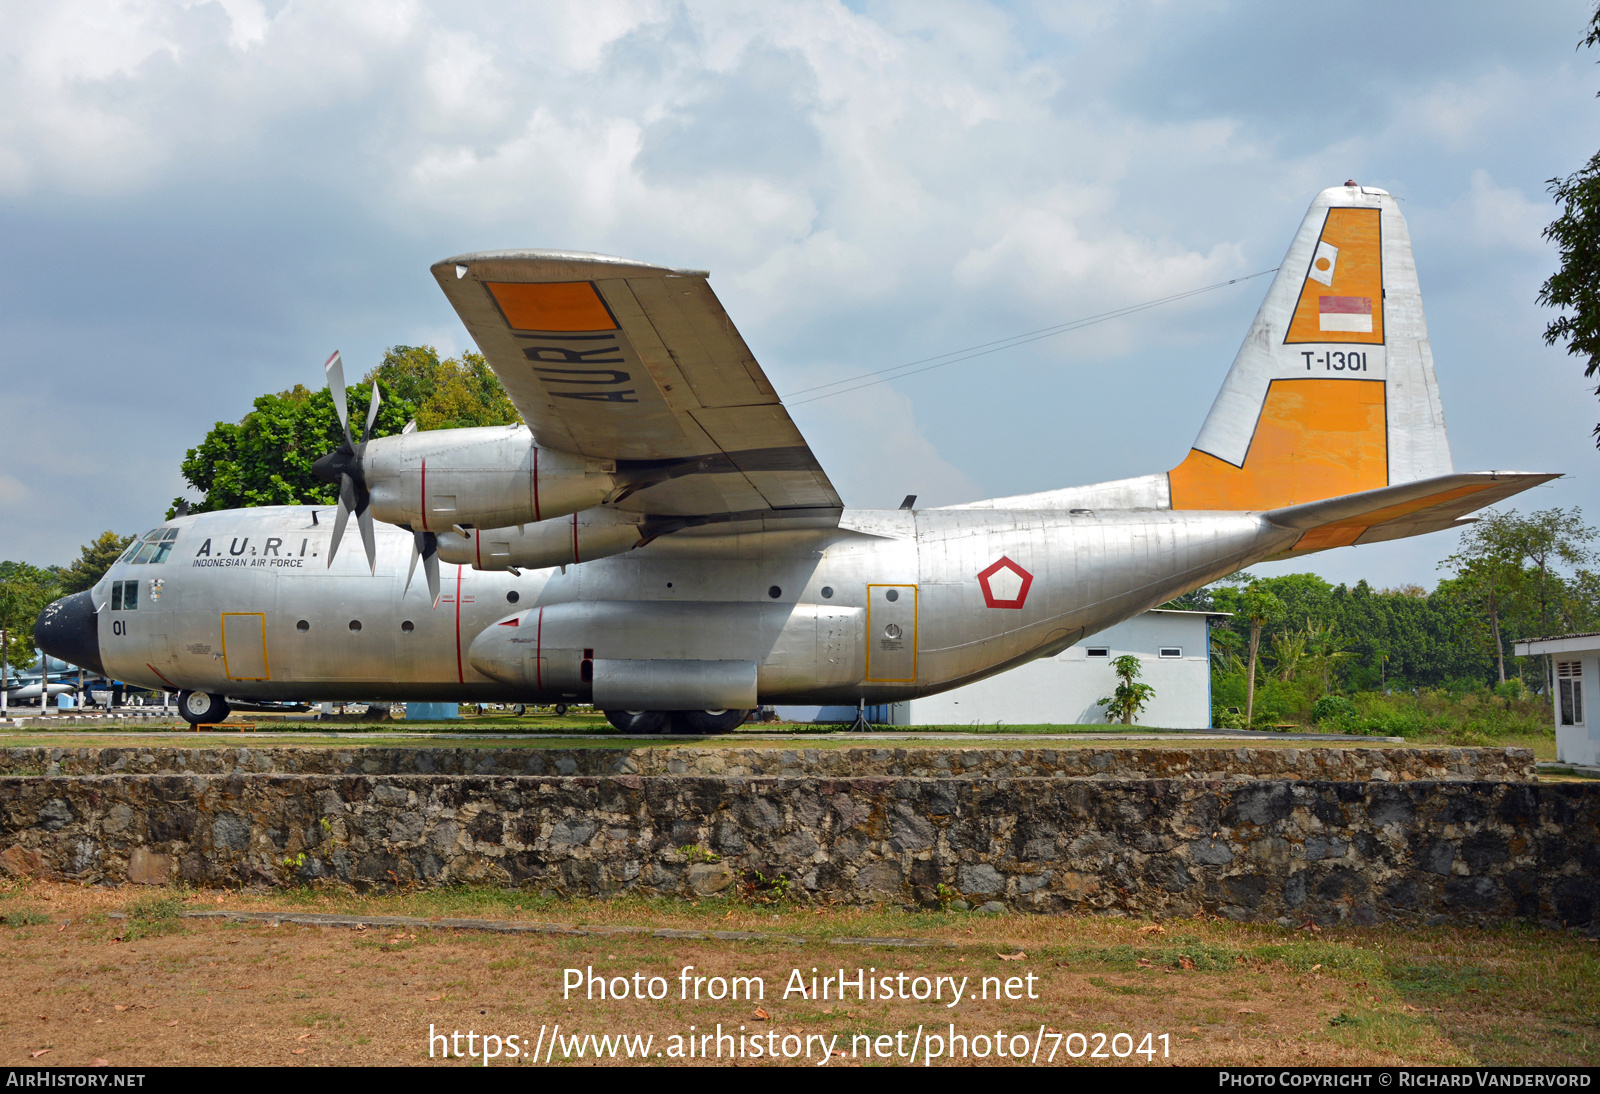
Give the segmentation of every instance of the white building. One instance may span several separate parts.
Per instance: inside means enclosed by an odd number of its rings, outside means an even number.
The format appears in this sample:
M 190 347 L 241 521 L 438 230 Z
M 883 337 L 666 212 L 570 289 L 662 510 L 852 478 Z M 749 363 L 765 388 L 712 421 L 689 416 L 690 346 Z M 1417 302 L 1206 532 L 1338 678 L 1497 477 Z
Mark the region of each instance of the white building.
M 1600 632 L 1529 639 L 1515 643 L 1515 652 L 1518 656 L 1551 655 L 1556 687 L 1552 696 L 1558 758 L 1561 762 L 1589 765 L 1600 765 L 1600 719 L 1589 718 L 1586 701 L 1600 693 Z
M 1156 609 L 1149 611 L 1098 633 L 1054 657 L 1036 660 L 965 687 L 887 707 L 868 707 L 867 718 L 877 724 L 914 725 L 1032 725 L 1106 724 L 1107 719 L 1097 700 L 1111 695 L 1118 683 L 1110 661 L 1124 654 L 1134 654 L 1142 663 L 1141 681 L 1154 687 L 1154 695 L 1136 722 L 1152 728 L 1199 729 L 1211 726 L 1209 633 L 1212 619 L 1226 619 L 1226 614 Z M 853 707 L 778 707 L 778 717 L 788 721 L 849 722 L 855 715 Z

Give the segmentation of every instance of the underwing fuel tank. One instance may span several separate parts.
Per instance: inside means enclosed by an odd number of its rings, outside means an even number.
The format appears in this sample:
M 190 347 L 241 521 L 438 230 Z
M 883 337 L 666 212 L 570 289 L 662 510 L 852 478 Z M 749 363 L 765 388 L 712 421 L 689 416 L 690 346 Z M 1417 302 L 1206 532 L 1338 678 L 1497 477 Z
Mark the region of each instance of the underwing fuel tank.
M 494 528 L 558 518 L 599 505 L 617 486 L 614 462 L 538 447 L 525 426 L 470 428 L 416 432 L 366 441 L 360 461 L 375 519 L 421 531 L 447 531 L 454 525 Z
M 596 509 L 521 527 L 468 528 L 466 537 L 451 531 L 438 535 L 439 558 L 448 564 L 469 565 L 479 570 L 507 570 L 513 568 L 545 568 L 566 566 L 623 553 L 642 544 L 644 537 L 636 514 Z

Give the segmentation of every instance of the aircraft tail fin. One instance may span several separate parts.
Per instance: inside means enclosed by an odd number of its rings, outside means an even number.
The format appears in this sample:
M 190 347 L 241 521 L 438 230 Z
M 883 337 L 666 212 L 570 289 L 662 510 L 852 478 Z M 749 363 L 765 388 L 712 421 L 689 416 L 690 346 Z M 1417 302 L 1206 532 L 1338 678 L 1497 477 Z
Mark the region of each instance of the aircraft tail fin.
M 1351 184 L 1322 191 L 1313 202 L 1187 458 L 1168 475 L 1172 508 L 1191 510 L 1269 510 L 1449 475 L 1453 469 L 1408 231 L 1395 198 L 1384 191 Z

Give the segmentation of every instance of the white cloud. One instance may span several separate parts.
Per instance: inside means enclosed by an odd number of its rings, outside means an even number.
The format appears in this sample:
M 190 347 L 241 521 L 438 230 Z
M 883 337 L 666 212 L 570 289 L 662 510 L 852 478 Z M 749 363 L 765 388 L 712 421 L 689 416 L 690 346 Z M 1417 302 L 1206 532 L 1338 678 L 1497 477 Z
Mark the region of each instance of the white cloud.
M 1472 241 L 1480 247 L 1492 249 L 1510 249 L 1532 253 L 1544 253 L 1550 246 L 1541 238 L 1544 228 L 1554 217 L 1553 207 L 1545 201 L 1533 202 L 1517 188 L 1496 186 L 1487 170 L 1480 168 L 1473 172 L 1469 191 L 1451 207 L 1450 211 L 1466 229 Z
M 489 247 L 560 246 L 711 269 L 716 289 L 778 385 L 787 390 L 1181 291 L 1275 264 L 1311 194 L 1357 171 L 1400 180 L 1420 219 L 1452 217 L 1465 247 L 1531 252 L 1545 218 L 1523 165 L 1499 150 L 1556 96 L 1590 99 L 1587 67 L 1501 61 L 1490 41 L 1419 86 L 1375 90 L 1367 121 L 1320 121 L 1323 90 L 1343 74 L 1284 90 L 1317 108 L 1287 115 L 1173 107 L 1140 97 L 1146 63 L 1175 67 L 1179 83 L 1209 90 L 1235 78 L 1236 58 L 1184 53 L 1181 37 L 1232 19 L 1241 56 L 1255 48 L 1253 16 L 1226 2 L 1046 5 L 939 2 L 738 4 L 649 0 L 513 2 L 178 0 L 69 0 L 0 10 L 0 202 L 22 223 L 67 204 L 127 233 L 120 255 L 83 254 L 138 269 L 140 237 L 182 223 L 197 194 L 221 207 L 234 239 L 199 220 L 193 263 L 242 286 L 275 260 L 248 250 L 282 234 L 292 263 L 308 248 L 340 276 L 282 275 L 285 297 L 261 314 L 298 317 L 282 336 L 296 347 L 429 341 L 448 352 L 470 344 L 440 303 L 419 314 L 428 262 L 448 253 Z M 1068 407 L 1091 474 L 1140 434 L 1193 433 L 1249 317 L 1219 337 L 1210 310 L 1220 294 L 1051 343 L 1037 355 L 954 367 L 900 393 L 890 386 L 796 411 L 850 501 L 894 504 L 907 491 L 950 502 L 976 496 L 975 482 L 1014 494 L 1016 470 L 1058 475 L 1017 456 L 1029 436 L 953 437 L 967 402 L 989 397 L 964 381 L 1009 367 L 1028 380 L 1032 407 Z M 135 370 L 123 344 L 93 381 L 113 400 L 121 383 L 172 393 L 171 447 L 181 454 L 217 416 L 239 416 L 154 349 Z M 1156 358 L 1194 389 L 1148 399 L 1138 429 L 1116 429 L 1097 415 Z M 89 437 L 60 458 L 121 472 L 108 440 Z M 173 285 L 154 324 L 188 330 L 197 306 Z M 414 261 L 417 295 L 387 306 L 373 287 L 409 284 L 387 266 Z M 251 342 L 261 317 L 230 317 L 229 337 Z M 80 318 L 63 308 L 46 342 L 72 335 Z M 174 491 L 143 467 L 150 508 Z M 1061 367 L 1120 358 L 1120 368 Z M 1573 130 L 1563 113 L 1539 130 Z M 32 466 L 12 472 L 38 490 Z
M 0 474 L 0 506 L 10 507 L 23 505 L 32 499 L 33 494 L 23 483 L 10 475 Z

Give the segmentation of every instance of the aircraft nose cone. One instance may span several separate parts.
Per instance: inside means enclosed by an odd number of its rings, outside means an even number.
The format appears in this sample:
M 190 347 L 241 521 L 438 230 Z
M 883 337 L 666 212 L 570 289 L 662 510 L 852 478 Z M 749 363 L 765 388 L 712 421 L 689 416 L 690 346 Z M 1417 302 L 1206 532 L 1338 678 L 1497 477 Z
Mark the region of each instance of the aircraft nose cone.
M 48 655 L 103 676 L 105 672 L 101 658 L 98 634 L 98 619 L 89 592 L 84 591 L 54 601 L 42 611 L 34 627 L 34 639 L 36 646 Z

